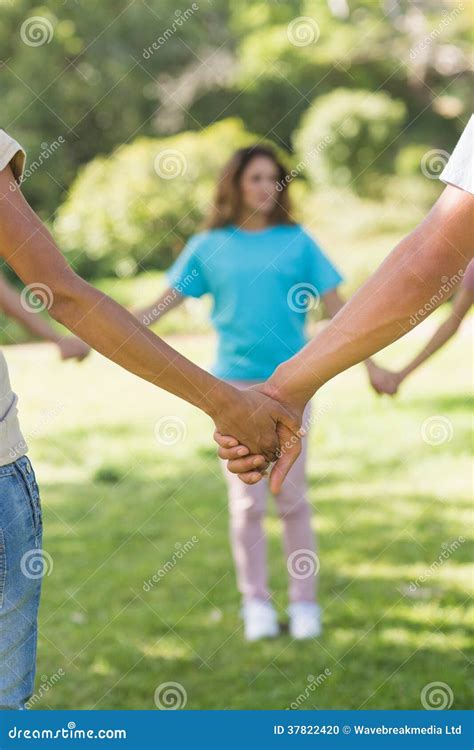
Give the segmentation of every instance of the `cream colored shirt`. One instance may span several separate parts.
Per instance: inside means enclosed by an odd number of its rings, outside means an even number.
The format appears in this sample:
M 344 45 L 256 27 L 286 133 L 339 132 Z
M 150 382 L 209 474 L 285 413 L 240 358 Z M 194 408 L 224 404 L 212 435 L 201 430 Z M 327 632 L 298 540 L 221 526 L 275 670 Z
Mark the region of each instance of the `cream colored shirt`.
M 17 404 L 17 397 L 13 392 L 11 388 L 7 365 L 3 354 L 0 349 L 0 466 L 12 463 L 27 452 L 27 445 L 21 433 L 18 419 Z M 25 153 L 19 144 L 0 128 L 0 171 L 10 165 L 18 183 L 20 182 L 25 163 Z
M 450 158 L 440 176 L 440 179 L 444 182 L 458 187 L 470 193 L 474 193 L 474 115 L 472 115 L 459 140 Z

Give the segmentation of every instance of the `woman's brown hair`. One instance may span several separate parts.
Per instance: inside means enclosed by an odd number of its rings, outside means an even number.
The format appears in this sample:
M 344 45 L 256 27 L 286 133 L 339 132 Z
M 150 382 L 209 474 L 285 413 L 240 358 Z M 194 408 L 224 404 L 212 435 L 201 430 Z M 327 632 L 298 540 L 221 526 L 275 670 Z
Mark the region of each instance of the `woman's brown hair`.
M 272 160 L 278 169 L 278 184 L 280 188 L 277 192 L 274 208 L 268 218 L 270 225 L 285 224 L 295 224 L 291 216 L 291 209 L 288 192 L 287 171 L 271 147 L 260 145 L 253 145 L 248 147 L 237 150 L 225 166 L 222 171 L 218 181 L 212 207 L 204 226 L 209 229 L 224 227 L 236 223 L 241 210 L 241 201 L 240 178 L 245 168 L 254 158 L 263 156 Z

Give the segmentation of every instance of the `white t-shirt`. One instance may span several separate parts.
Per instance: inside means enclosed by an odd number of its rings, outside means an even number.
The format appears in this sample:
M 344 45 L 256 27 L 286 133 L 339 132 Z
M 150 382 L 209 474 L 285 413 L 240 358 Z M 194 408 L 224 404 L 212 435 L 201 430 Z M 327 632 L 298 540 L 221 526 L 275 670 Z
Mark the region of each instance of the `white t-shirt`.
M 6 361 L 0 349 L 0 466 L 12 463 L 27 452 L 27 445 L 21 433 L 17 413 L 17 396 L 12 392 Z M 22 175 L 25 163 L 25 153 L 18 143 L 0 129 L 0 171 L 10 165 L 18 184 Z
M 458 142 L 448 162 L 440 175 L 440 179 L 444 182 L 458 187 L 470 193 L 474 193 L 474 115 L 472 115 Z

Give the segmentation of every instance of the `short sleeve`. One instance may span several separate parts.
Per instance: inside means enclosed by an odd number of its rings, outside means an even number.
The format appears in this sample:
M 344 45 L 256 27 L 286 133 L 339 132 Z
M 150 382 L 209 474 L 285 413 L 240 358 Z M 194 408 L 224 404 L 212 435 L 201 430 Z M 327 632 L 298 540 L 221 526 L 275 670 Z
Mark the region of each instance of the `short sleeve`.
M 474 194 L 474 115 L 472 115 L 443 171 L 440 175 L 440 180 L 447 183 Z
M 320 295 L 324 294 L 337 288 L 344 280 L 342 275 L 325 254 L 313 238 L 304 231 L 305 249 L 305 262 L 308 276 L 307 281 L 315 286 Z
M 206 276 L 206 270 L 202 260 L 201 254 L 205 241 L 202 236 L 197 235 L 189 241 L 173 265 L 167 272 L 167 276 L 170 287 L 175 289 L 184 296 L 199 297 L 209 292 L 208 282 Z
M 3 130 L 0 129 L 0 172 L 10 164 L 15 178 L 18 184 L 20 184 L 25 165 L 26 156 L 25 152 L 21 146 Z

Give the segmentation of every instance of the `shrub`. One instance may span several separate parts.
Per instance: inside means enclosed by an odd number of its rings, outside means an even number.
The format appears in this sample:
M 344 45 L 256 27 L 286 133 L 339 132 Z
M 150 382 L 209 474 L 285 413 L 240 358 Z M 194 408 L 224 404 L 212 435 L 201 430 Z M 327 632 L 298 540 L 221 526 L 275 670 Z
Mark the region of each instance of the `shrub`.
M 391 171 L 394 151 L 393 143 L 400 131 L 406 112 L 404 103 L 393 99 L 384 92 L 371 93 L 364 90 L 350 90 L 340 88 L 329 94 L 318 98 L 313 105 L 304 115 L 294 140 L 298 158 L 305 163 L 307 173 L 315 185 L 349 186 L 356 192 L 362 194 L 376 193 L 380 186 L 380 176 Z
M 212 197 L 215 181 L 223 165 L 235 149 L 261 139 L 246 131 L 240 119 L 227 119 L 198 132 L 185 132 L 175 136 L 157 139 L 139 138 L 132 143 L 118 148 L 110 157 L 97 157 L 81 170 L 57 216 L 54 226 L 56 237 L 76 270 L 87 278 L 106 275 L 130 276 L 141 270 L 162 269 L 170 265 L 189 236 L 198 229 Z

